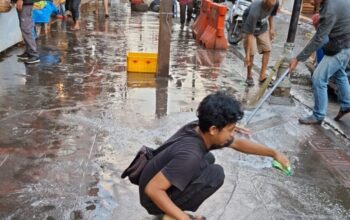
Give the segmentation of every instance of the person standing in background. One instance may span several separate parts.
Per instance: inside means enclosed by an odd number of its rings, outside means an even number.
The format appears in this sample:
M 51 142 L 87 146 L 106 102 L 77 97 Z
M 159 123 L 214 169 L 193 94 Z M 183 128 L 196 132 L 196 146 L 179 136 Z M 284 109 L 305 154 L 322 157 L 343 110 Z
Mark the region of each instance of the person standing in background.
M 32 64 L 40 62 L 39 53 L 37 49 L 37 46 L 33 33 L 34 24 L 33 23 L 32 16 L 33 0 L 17 0 L 16 3 L 16 7 L 19 19 L 20 28 L 21 30 L 23 39 L 25 43 L 25 47 L 26 47 L 25 51 L 23 54 L 17 55 L 18 59 L 22 60 L 27 64 Z
M 340 108 L 338 113 L 334 120 L 339 121 L 342 117 L 350 112 L 350 86 L 348 77 L 345 70 L 350 60 L 350 16 L 349 12 L 350 4 L 350 0 L 312 0 L 310 3 L 314 5 L 320 5 L 320 15 L 318 27 L 313 37 L 305 47 L 295 58 L 291 59 L 289 68 L 291 73 L 295 70 L 299 62 L 303 62 L 314 52 L 319 48 L 323 47 L 324 56 L 316 68 L 312 76 L 312 85 L 314 100 L 313 114 L 300 118 L 298 123 L 308 125 L 317 124 L 321 124 L 325 118 L 327 113 L 328 100 L 327 87 L 330 78 L 333 78 L 338 88 L 338 99 L 340 103 Z M 328 43 L 324 45 L 324 44 L 328 37 Z
M 80 12 L 80 6 L 81 0 L 66 0 L 66 5 L 65 3 L 66 9 L 67 11 L 71 12 L 72 17 L 74 24 L 73 28 L 72 26 L 71 29 L 72 31 L 79 30 L 80 30 L 80 15 L 79 10 Z
M 193 4 L 193 0 L 178 0 L 180 5 L 180 19 L 181 29 L 183 29 L 186 21 L 186 25 L 187 27 L 190 23 L 192 18 L 193 9 L 194 5 Z M 187 19 L 186 16 L 186 11 L 187 13 Z
M 108 0 L 103 0 L 104 11 L 105 13 L 105 18 L 108 18 L 109 16 L 109 11 Z M 99 14 L 99 7 L 98 0 L 95 0 L 95 9 L 94 14 Z
M 279 6 L 279 0 L 256 0 L 244 11 L 243 18 L 243 26 L 242 31 L 244 35 L 245 61 L 245 65 L 247 68 L 247 77 L 246 82 L 248 86 L 254 86 L 254 81 L 252 75 L 252 69 L 253 65 L 254 57 L 257 51 L 262 55 L 262 61 L 259 80 L 259 83 L 264 83 L 267 78 L 266 73 L 267 68 L 269 60 L 271 48 L 271 42 L 274 38 L 275 34 L 273 18 L 277 13 Z

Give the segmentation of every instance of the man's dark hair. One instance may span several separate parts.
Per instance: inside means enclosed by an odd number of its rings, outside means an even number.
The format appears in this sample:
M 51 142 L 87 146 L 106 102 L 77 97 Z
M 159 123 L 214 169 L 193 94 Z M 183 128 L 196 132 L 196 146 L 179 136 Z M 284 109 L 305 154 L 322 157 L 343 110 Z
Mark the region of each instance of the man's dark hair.
M 243 118 L 244 113 L 241 109 L 240 103 L 233 97 L 224 92 L 220 91 L 209 95 L 202 100 L 197 110 L 197 116 L 199 120 L 199 127 L 202 132 L 207 132 L 211 126 L 216 126 L 220 130 L 226 126 L 230 124 L 235 123 Z

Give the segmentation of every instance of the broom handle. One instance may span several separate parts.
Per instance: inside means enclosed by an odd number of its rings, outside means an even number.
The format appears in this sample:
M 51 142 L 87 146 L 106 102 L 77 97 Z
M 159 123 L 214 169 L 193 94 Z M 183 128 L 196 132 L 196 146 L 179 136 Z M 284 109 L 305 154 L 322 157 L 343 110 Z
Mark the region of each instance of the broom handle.
M 288 74 L 290 70 L 289 71 L 289 67 L 283 74 L 274 84 L 274 85 L 262 99 L 251 114 L 249 115 L 247 119 L 244 123 L 244 125 L 247 125 L 255 115 L 259 109 L 262 105 L 272 93 L 277 87 L 284 79 Z

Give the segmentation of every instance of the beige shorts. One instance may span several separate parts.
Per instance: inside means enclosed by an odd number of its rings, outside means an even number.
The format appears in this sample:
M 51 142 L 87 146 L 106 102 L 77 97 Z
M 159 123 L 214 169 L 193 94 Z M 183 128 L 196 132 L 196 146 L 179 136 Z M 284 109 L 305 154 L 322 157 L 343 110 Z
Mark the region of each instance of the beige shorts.
M 270 38 L 269 31 L 267 31 L 257 36 L 255 36 L 255 41 L 254 39 L 253 44 L 251 50 L 251 54 L 253 57 L 258 51 L 260 55 L 261 54 L 264 52 L 270 52 L 271 50 L 271 42 Z M 246 34 L 242 37 L 244 37 L 244 47 L 246 51 L 247 45 L 247 36 Z

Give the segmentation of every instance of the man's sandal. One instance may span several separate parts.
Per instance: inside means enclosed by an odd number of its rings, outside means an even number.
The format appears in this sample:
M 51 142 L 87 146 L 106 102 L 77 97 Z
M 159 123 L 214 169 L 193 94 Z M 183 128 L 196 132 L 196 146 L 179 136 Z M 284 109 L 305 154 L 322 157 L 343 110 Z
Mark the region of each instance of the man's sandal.
M 195 216 L 188 214 L 191 220 L 206 220 L 206 217 L 200 216 Z
M 249 79 L 245 79 L 247 80 L 245 81 L 248 86 L 251 87 L 249 86 L 254 86 L 255 85 L 254 82 L 253 78 L 247 78 Z
M 266 81 L 268 77 L 265 77 L 265 78 L 261 80 L 260 78 L 259 80 L 259 84 L 262 84 L 266 82 L 264 81 Z M 270 80 L 268 87 L 272 87 L 273 86 L 273 82 L 271 81 Z
M 191 220 L 206 220 L 206 217 L 194 216 L 190 214 L 187 215 L 189 216 Z M 164 214 L 162 218 L 160 219 L 165 220 L 176 220 L 176 219 L 165 214 Z

